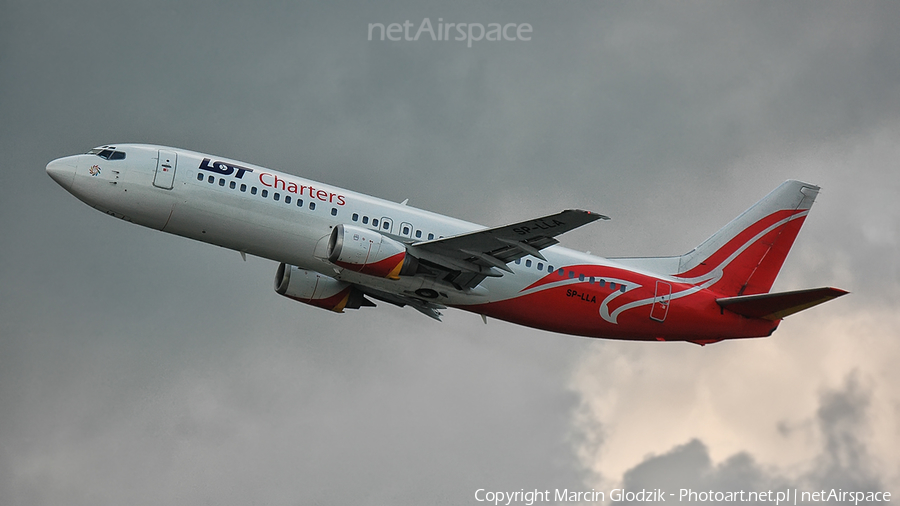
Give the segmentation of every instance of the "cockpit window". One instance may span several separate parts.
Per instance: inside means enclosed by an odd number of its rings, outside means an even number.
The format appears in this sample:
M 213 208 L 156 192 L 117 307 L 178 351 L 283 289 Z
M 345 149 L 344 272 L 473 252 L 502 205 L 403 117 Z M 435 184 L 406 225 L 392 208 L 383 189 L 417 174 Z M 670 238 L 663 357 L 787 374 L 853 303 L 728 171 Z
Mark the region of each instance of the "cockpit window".
M 107 160 L 120 160 L 125 159 L 126 155 L 125 152 L 115 150 L 115 146 L 102 146 L 97 148 L 92 149 L 86 154 L 93 154 Z

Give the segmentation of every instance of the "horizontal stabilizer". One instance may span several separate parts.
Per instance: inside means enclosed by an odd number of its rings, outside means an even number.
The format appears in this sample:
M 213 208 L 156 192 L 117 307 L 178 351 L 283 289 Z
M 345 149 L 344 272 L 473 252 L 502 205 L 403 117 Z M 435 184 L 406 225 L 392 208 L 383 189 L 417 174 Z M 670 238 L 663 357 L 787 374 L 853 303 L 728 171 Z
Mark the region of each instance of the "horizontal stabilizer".
M 829 287 L 818 288 L 776 293 L 729 297 L 716 299 L 717 303 L 723 308 L 746 317 L 766 319 L 774 321 L 849 293 L 841 289 Z

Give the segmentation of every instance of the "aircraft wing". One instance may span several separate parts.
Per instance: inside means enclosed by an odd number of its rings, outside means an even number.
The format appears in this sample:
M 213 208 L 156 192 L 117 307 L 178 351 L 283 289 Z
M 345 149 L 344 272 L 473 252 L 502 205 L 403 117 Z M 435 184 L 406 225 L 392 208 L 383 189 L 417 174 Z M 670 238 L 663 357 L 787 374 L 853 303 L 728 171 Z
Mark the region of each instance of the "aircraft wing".
M 423 300 L 418 297 L 396 293 L 387 292 L 357 285 L 357 287 L 367 295 L 379 300 L 401 307 L 408 305 L 425 315 L 440 322 L 442 315 L 441 310 L 446 308 L 446 306 Z
M 582 210 L 566 210 L 556 214 L 512 224 L 414 244 L 410 247 L 413 254 L 430 269 L 440 271 L 444 279 L 462 288 L 471 288 L 478 285 L 486 277 L 499 277 L 503 275 L 502 271 L 513 272 L 506 264 L 528 255 L 544 260 L 540 250 L 559 242 L 555 237 L 588 223 L 610 217 Z

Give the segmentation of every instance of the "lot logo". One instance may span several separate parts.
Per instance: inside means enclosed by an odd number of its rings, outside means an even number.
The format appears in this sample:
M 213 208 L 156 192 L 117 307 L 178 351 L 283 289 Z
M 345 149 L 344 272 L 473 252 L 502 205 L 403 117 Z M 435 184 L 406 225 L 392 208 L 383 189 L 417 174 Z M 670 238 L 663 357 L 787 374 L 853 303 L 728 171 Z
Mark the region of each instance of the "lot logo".
M 88 171 L 91 176 L 96 176 L 100 174 L 101 172 L 101 168 L 97 165 L 93 165 Z
M 230 175 L 234 173 L 234 177 L 241 180 L 245 172 L 253 172 L 253 169 L 244 167 L 237 165 L 219 161 L 215 161 L 210 164 L 211 160 L 208 158 L 204 158 L 200 164 L 199 169 L 217 173 L 223 175 Z

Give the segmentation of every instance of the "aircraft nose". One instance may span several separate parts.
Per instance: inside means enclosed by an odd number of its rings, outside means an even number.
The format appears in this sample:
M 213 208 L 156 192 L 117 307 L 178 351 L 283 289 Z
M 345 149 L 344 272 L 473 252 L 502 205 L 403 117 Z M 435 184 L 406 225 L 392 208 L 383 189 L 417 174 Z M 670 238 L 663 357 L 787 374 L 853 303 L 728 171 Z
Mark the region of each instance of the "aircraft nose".
M 76 171 L 77 165 L 75 157 L 66 157 L 51 161 L 46 167 L 47 174 L 57 183 L 68 191 L 72 190 L 71 189 Z

